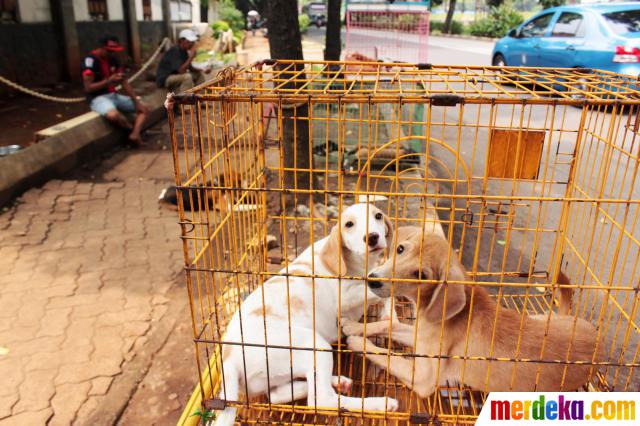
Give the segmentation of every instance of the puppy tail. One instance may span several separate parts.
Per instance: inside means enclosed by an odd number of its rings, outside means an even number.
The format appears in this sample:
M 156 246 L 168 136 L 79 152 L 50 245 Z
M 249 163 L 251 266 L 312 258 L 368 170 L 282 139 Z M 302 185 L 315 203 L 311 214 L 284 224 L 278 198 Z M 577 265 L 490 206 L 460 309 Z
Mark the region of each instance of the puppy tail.
M 569 315 L 571 308 L 573 296 L 573 288 L 559 287 L 559 294 L 558 313 L 562 315 Z M 557 284 L 563 285 L 567 285 L 571 284 L 569 278 L 560 269 L 557 280 Z
M 228 367 L 225 364 L 224 374 L 224 378 L 219 395 L 219 399 L 225 399 L 229 401 L 237 401 L 239 398 L 239 375 L 237 370 L 233 364 L 229 363 Z M 237 407 L 226 407 L 223 411 L 218 413 L 215 423 L 215 426 L 233 426 L 237 415 Z

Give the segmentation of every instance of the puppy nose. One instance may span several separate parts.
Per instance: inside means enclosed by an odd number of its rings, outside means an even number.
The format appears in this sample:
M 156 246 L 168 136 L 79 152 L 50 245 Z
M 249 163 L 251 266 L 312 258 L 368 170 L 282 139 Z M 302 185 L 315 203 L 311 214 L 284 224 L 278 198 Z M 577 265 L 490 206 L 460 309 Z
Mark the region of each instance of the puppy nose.
M 377 245 L 379 238 L 379 234 L 377 233 L 371 233 L 364 237 L 364 241 L 371 247 L 375 247 Z
M 367 280 L 367 284 L 370 288 L 375 289 L 379 288 L 383 286 L 383 283 L 375 273 L 370 273 L 368 276 Z

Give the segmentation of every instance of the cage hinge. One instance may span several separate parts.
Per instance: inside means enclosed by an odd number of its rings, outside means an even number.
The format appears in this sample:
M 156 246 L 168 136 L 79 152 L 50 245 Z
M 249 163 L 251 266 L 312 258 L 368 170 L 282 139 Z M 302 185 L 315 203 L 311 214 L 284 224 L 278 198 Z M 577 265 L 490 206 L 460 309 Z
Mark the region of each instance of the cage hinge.
M 179 94 L 174 94 L 173 97 L 175 104 L 182 105 L 194 105 L 196 104 L 198 100 L 198 96 L 196 94 L 192 93 L 181 93 Z
M 435 94 L 430 96 L 432 106 L 454 106 L 462 101 L 462 97 L 457 95 L 449 94 Z
M 417 66 L 418 69 L 421 70 L 431 70 L 433 67 L 431 63 L 418 63 Z
M 466 225 L 470 226 L 473 225 L 474 219 L 474 213 L 470 210 L 468 209 L 462 214 L 461 219 L 462 221 L 466 223 Z
M 439 426 L 442 423 L 438 420 L 436 416 L 433 417 L 427 413 L 415 413 L 410 415 L 409 423 L 414 424 L 431 424 Z
M 221 399 L 215 398 L 211 398 L 213 399 L 205 399 L 203 402 L 204 407 L 208 410 L 222 410 L 226 408 L 226 401 Z

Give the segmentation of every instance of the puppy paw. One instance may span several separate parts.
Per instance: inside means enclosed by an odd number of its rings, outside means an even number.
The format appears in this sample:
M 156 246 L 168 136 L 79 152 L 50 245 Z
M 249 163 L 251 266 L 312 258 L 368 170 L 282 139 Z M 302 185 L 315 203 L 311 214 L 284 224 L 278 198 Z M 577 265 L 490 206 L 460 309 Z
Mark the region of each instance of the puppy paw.
M 355 351 L 362 352 L 364 348 L 364 344 L 365 338 L 361 336 L 352 336 L 354 335 L 347 337 L 347 345 L 349 349 Z
M 399 406 L 398 401 L 392 398 L 382 397 L 373 397 L 367 398 L 365 400 L 366 409 L 374 411 L 384 411 L 393 412 L 397 411 Z
M 365 348 L 366 343 L 366 350 L 370 352 L 375 352 L 381 350 L 381 348 L 378 348 L 370 339 L 360 336 L 348 336 L 347 339 L 347 345 L 350 350 L 357 352 L 364 352 Z
M 391 411 L 394 412 L 398 410 L 399 406 L 399 404 L 397 400 L 392 398 L 387 398 L 387 411 Z
M 348 336 L 360 335 L 364 335 L 364 329 L 363 324 L 354 321 L 346 318 L 341 319 L 341 325 L 343 333 Z
M 341 394 L 348 394 L 352 388 L 353 380 L 344 376 L 332 376 L 332 386 Z

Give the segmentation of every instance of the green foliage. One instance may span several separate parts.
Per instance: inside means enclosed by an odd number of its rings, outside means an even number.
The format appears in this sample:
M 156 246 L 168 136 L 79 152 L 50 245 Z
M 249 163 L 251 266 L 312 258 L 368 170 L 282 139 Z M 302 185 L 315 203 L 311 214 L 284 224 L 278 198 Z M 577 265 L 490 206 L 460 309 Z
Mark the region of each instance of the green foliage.
M 220 5 L 219 14 L 220 19 L 228 23 L 229 27 L 235 31 L 239 31 L 244 29 L 245 24 L 244 19 L 242 12 L 237 9 L 234 4 L 231 0 L 223 0 Z
M 303 34 L 307 32 L 310 23 L 310 19 L 309 16 L 305 14 L 298 15 L 298 19 L 300 31 Z
M 491 8 L 489 15 L 470 24 L 469 31 L 472 35 L 477 36 L 492 37 L 496 38 L 505 36 L 509 30 L 521 24 L 524 19 L 513 7 L 512 2 L 506 2 L 499 6 Z
M 198 63 L 202 63 L 208 61 L 213 55 L 204 49 L 198 49 L 196 55 L 193 60 L 193 62 Z
M 402 31 L 414 31 L 417 29 L 420 22 L 422 18 L 417 14 L 401 14 L 397 20 L 397 27 Z
M 195 413 L 191 415 L 191 417 L 198 416 L 200 416 L 203 422 L 203 423 L 207 423 L 209 421 L 214 420 L 216 419 L 216 415 L 214 411 L 208 410 L 203 411 L 199 408 Z
M 235 42 L 239 45 L 242 43 L 242 39 L 244 35 L 244 31 L 243 30 L 239 30 L 239 31 L 234 30 L 233 33 L 233 37 Z
M 559 6 L 566 4 L 566 0 L 538 0 L 543 9 Z
M 450 31 L 450 34 L 463 34 L 465 29 L 464 25 L 461 21 L 453 20 L 452 19 Z M 431 33 L 442 33 L 444 26 L 444 21 L 431 21 L 429 24 Z
M 210 25 L 213 30 L 214 36 L 217 40 L 218 39 L 221 33 L 225 32 L 230 29 L 230 28 L 229 24 L 225 21 L 219 20 Z

